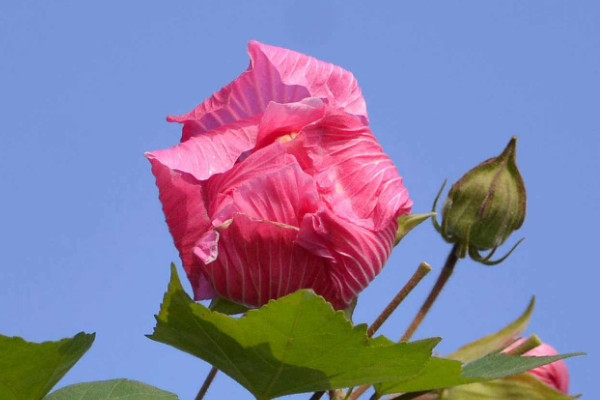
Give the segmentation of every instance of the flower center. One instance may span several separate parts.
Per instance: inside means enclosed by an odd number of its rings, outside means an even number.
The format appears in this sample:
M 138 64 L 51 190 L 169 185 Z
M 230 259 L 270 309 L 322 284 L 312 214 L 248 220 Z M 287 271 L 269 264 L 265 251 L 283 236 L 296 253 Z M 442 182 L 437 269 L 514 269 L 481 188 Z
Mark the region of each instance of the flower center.
M 298 134 L 299 133 L 293 132 L 292 133 L 280 136 L 277 140 L 281 143 L 285 143 L 290 141 L 294 139 Z

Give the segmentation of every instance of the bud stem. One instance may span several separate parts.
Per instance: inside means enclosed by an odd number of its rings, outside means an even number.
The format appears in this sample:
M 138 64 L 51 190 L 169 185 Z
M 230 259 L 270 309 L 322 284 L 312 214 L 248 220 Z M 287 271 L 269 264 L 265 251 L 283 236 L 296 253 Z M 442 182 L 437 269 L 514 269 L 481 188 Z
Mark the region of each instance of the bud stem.
M 421 262 L 417 269 L 409 280 L 380 314 L 374 322 L 369 327 L 367 333 L 368 337 L 371 337 L 382 325 L 408 295 L 431 270 L 431 266 L 425 262 Z M 355 400 L 363 394 L 372 385 L 364 385 L 355 390 L 350 390 L 348 398 L 351 400 Z
M 368 329 L 367 334 L 370 338 L 375 333 L 396 309 L 407 296 L 431 270 L 431 266 L 425 262 L 421 262 L 418 268 L 407 283 L 402 288 L 371 325 Z
M 504 353 L 510 355 L 522 355 L 535 348 L 541 345 L 543 343 L 537 335 L 534 334 L 514 348 Z
M 370 388 L 370 385 L 364 385 L 362 386 L 361 386 L 352 392 L 352 394 L 349 398 L 349 400 L 355 400 L 357 399 L 365 392 Z
M 218 371 L 217 367 L 212 367 L 203 384 L 195 398 L 195 400 L 202 400 L 204 397 L 215 377 Z
M 444 266 L 433 288 L 410 325 L 400 340 L 400 342 L 408 341 L 413 335 L 420 325 L 452 274 L 459 258 L 460 246 L 459 244 L 455 244 L 448 256 Z
M 311 396 L 309 400 L 319 400 L 324 395 L 325 391 L 316 391 L 318 392 L 314 392 L 312 396 Z

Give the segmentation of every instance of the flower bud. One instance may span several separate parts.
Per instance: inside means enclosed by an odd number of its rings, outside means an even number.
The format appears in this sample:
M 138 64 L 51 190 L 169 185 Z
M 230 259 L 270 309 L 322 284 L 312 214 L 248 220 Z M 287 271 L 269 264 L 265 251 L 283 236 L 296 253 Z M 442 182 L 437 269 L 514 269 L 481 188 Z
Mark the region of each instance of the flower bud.
M 539 379 L 547 385 L 556 390 L 565 394 L 568 394 L 569 390 L 569 372 L 563 359 L 555 362 L 532 369 L 528 373 Z M 559 353 L 551 346 L 545 343 L 543 343 L 524 353 L 523 356 L 553 356 Z M 517 347 L 525 341 L 525 339 L 521 338 L 502 352 L 506 353 Z
M 492 265 L 500 262 L 506 258 L 514 248 L 504 257 L 497 261 L 489 261 L 491 256 L 498 246 L 505 242 L 512 232 L 520 228 L 524 221 L 526 209 L 526 193 L 523 181 L 516 165 L 516 137 L 513 137 L 500 155 L 494 158 L 484 161 L 468 172 L 452 186 L 442 207 L 442 223 L 441 228 L 434 218 L 434 224 L 446 241 L 457 244 L 460 249 L 459 253 L 463 258 L 468 253 L 474 260 Z M 486 257 L 481 256 L 479 251 L 492 250 Z

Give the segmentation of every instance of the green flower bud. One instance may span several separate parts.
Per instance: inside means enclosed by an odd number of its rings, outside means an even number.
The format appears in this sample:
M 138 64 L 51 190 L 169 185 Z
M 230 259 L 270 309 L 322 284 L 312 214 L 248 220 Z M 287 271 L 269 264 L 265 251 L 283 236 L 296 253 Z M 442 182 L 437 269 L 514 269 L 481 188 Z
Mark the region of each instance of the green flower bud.
M 516 165 L 516 137 L 513 137 L 500 155 L 483 162 L 468 172 L 452 186 L 442 207 L 442 223 L 441 228 L 434 218 L 434 225 L 447 242 L 459 244 L 461 258 L 468 253 L 474 260 L 492 265 L 503 261 L 514 249 L 499 261 L 489 261 L 494 251 L 516 230 L 523 224 L 526 211 L 526 190 L 521 176 Z M 486 257 L 481 256 L 479 251 L 492 250 Z M 443 186 L 434 205 L 435 210 Z

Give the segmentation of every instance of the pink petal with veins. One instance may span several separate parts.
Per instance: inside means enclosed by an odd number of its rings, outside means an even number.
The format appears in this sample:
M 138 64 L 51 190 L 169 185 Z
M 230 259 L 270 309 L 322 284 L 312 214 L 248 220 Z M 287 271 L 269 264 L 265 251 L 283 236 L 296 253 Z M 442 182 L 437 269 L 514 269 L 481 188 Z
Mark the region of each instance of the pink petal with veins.
M 317 210 L 319 198 L 314 182 L 310 176 L 303 172 L 293 158 L 288 155 L 284 164 L 265 173 L 251 174 L 246 170 L 247 178 L 239 185 L 227 186 L 228 199 L 221 199 L 222 206 L 216 214 L 213 223 L 218 234 L 207 234 L 197 242 L 194 253 L 203 264 L 203 271 L 209 276 L 214 287 L 219 294 L 235 301 L 252 306 L 259 306 L 267 301 L 306 287 L 324 292 L 328 284 L 327 273 L 321 258 L 297 246 L 295 242 L 303 215 Z M 252 156 L 242 164 L 254 172 L 262 170 L 252 168 L 261 164 L 263 154 L 272 154 L 269 148 L 262 153 Z
M 159 191 L 159 196 L 170 232 L 181 257 L 183 265 L 194 290 L 194 296 L 197 300 L 213 298 L 215 294 L 214 290 L 201 269 L 198 260 L 192 255 L 192 249 L 197 241 L 210 227 L 210 222 L 204 204 L 204 191 L 201 185 L 190 175 L 183 173 L 175 172 L 165 165 L 157 158 L 150 154 L 146 154 L 152 165 L 152 169 Z
M 212 262 L 203 267 L 210 279 L 213 286 L 218 294 L 239 303 L 251 306 L 259 306 L 271 299 L 276 298 L 303 288 L 311 288 L 327 298 L 329 294 L 327 270 L 323 259 L 308 252 L 294 243 L 297 233 L 296 229 L 251 218 L 243 214 L 235 214 L 231 224 L 220 232 L 218 258 Z
M 368 127 L 344 113 L 329 108 L 322 119 L 305 127 L 294 140 L 284 144 L 288 152 L 296 157 L 306 172 L 315 177 L 319 190 L 324 200 L 337 215 L 366 228 L 377 230 L 383 229 L 394 219 L 400 215 L 409 213 L 412 203 L 394 164 L 384 152 Z
M 310 252 L 327 260 L 329 278 L 332 283 L 334 297 L 326 298 L 338 308 L 346 307 L 373 279 L 382 269 L 392 250 L 397 227 L 397 220 L 392 220 L 383 229 L 376 231 L 357 226 L 351 222 L 336 216 L 330 209 L 322 209 L 314 214 L 305 214 L 296 243 Z
M 358 117 L 363 124 L 368 124 L 368 120 L 365 101 L 357 81 L 352 73 L 336 65 L 313 58 L 298 52 L 264 44 L 252 40 L 248 47 L 258 47 L 276 68 L 283 83 L 291 85 L 297 85 L 307 88 L 311 97 L 317 97 L 327 101 L 333 108 L 340 109 L 347 113 Z
M 276 142 L 267 148 L 260 149 L 246 157 L 243 161 L 236 164 L 230 169 L 221 174 L 217 174 L 206 182 L 206 188 L 210 207 L 209 212 L 213 216 L 222 206 L 221 202 L 226 202 L 226 197 L 248 180 L 258 176 L 270 174 L 279 170 L 287 165 L 297 163 L 296 159 L 291 155 L 286 153 L 280 142 Z
M 167 149 L 150 152 L 149 156 L 160 160 L 162 164 L 174 171 L 184 172 L 193 176 L 198 180 L 205 180 L 217 173 L 221 173 L 230 170 L 242 154 L 254 147 L 258 131 L 259 119 L 255 118 L 220 127 L 216 130 L 192 137 L 186 141 Z
M 296 135 L 306 126 L 322 118 L 325 112 L 326 108 L 325 104 L 319 99 L 315 98 L 308 98 L 299 102 L 283 104 L 273 102 L 268 105 L 261 119 L 258 136 L 256 140 L 256 149 L 261 148 L 271 143 L 277 139 L 287 141 L 294 138 L 289 134 Z
M 189 113 L 178 116 L 169 116 L 167 120 L 184 124 L 182 142 L 194 136 L 240 120 L 248 119 L 264 112 L 269 102 L 286 103 L 296 102 L 308 97 L 318 97 L 328 102 L 331 106 L 341 109 L 360 118 L 364 123 L 368 123 L 365 102 L 357 82 L 352 73 L 332 64 L 289 50 L 263 44 L 252 40 L 248 45 L 248 51 L 251 60 L 248 69 L 232 82 L 224 87 Z

